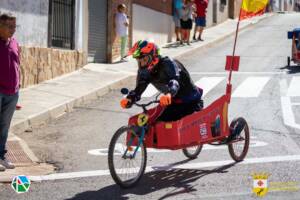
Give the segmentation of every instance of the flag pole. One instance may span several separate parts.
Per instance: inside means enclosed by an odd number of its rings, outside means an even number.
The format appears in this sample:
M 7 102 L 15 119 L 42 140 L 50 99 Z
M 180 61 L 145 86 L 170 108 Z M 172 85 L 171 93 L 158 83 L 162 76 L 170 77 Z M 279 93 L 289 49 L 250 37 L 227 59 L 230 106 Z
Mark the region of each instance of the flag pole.
M 234 57 L 235 53 L 237 40 L 239 27 L 241 15 L 241 7 L 240 9 L 239 16 L 237 25 L 236 29 L 235 38 L 233 49 L 232 57 L 231 62 L 229 75 L 228 79 L 228 83 L 229 85 L 231 84 L 232 70 L 234 61 Z

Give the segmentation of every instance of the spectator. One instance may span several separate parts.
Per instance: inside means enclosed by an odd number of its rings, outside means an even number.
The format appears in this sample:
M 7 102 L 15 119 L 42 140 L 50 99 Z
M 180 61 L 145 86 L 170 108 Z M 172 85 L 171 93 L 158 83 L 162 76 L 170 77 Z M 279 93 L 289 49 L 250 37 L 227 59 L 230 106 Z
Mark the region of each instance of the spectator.
M 121 61 L 126 61 L 125 58 L 125 53 L 127 44 L 128 34 L 128 29 L 129 23 L 128 16 L 125 14 L 126 10 L 126 5 L 124 4 L 119 4 L 117 8 L 118 11 L 115 17 L 116 32 L 117 38 L 118 36 L 121 40 Z
M 181 33 L 181 28 L 180 21 L 181 15 L 183 4 L 182 0 L 173 0 L 173 18 L 175 25 L 175 31 L 176 37 L 176 41 L 180 41 L 181 39 L 180 35 Z
M 19 73 L 20 57 L 19 46 L 17 40 L 13 36 L 15 32 L 16 28 L 16 18 L 9 14 L 2 14 L 0 17 L 0 75 L 0 140 L 0 165 L 4 166 L 7 169 L 12 169 L 15 167 L 12 163 L 8 161 L 5 155 L 7 151 L 6 148 L 6 144 L 8 136 L 8 133 L 12 117 L 14 113 L 18 99 L 19 95 Z
M 193 5 L 193 1 L 191 0 L 185 0 L 185 2 L 183 6 L 182 13 L 180 21 L 181 25 L 181 33 L 182 37 L 181 44 L 183 44 L 183 42 L 187 42 L 188 45 L 190 45 L 190 32 L 192 28 L 193 20 L 193 14 L 194 10 Z
M 196 36 L 197 32 L 199 33 L 198 40 L 203 41 L 202 36 L 203 31 L 205 26 L 206 26 L 206 11 L 208 4 L 208 0 L 195 0 L 196 8 L 197 12 L 197 16 L 195 20 L 195 28 L 194 33 L 193 40 L 196 40 Z

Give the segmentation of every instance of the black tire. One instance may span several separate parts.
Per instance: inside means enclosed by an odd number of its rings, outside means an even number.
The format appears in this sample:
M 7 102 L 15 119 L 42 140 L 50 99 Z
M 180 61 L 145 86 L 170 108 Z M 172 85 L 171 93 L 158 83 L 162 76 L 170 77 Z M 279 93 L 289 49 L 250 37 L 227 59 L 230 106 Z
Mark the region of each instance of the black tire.
M 287 66 L 290 67 L 291 60 L 289 56 L 287 58 Z
M 118 142 L 117 144 L 118 140 L 122 135 L 126 137 L 128 132 L 131 131 L 133 137 L 138 137 L 133 128 L 125 126 L 117 130 L 115 134 L 113 136 L 110 142 L 108 154 L 108 162 L 110 173 L 114 181 L 123 188 L 127 188 L 132 187 L 139 182 L 139 181 L 143 175 L 146 167 L 147 159 L 147 154 L 146 147 L 144 143 L 142 143 L 139 150 L 134 158 L 124 158 L 120 155 L 123 155 L 122 151 L 123 151 L 129 148 L 127 148 L 126 140 L 125 138 L 124 145 L 125 145 L 121 151 L 115 148 L 120 148 L 120 144 Z M 115 157 L 119 156 L 120 160 L 127 163 L 125 169 L 128 168 L 128 164 L 132 159 L 131 163 L 132 162 L 138 162 L 135 160 L 139 154 L 141 154 L 141 162 L 137 175 L 134 177 L 130 177 L 126 176 L 127 180 L 123 180 L 121 176 L 125 173 L 122 173 L 117 171 L 116 166 L 119 162 L 115 163 L 114 160 Z M 130 165 L 129 167 L 131 170 L 128 174 L 132 174 L 134 168 L 130 168 Z M 118 156 L 117 154 L 119 153 L 115 153 L 115 150 L 120 152 Z M 132 152 L 135 150 L 131 150 Z M 122 142 L 121 145 L 122 147 Z
M 182 149 L 183 153 L 187 158 L 192 159 L 193 159 L 197 158 L 200 153 L 202 149 L 203 145 L 199 145 L 195 146 L 189 147 Z M 195 148 L 196 146 L 196 149 L 195 149 L 193 153 L 190 148 Z
M 228 147 L 230 155 L 234 161 L 238 162 L 242 161 L 246 157 L 249 147 L 250 140 L 249 129 L 248 125 L 245 119 L 241 117 L 232 121 L 230 125 L 230 132 L 231 136 L 233 133 L 235 136 L 236 139 L 237 137 L 237 142 L 235 142 L 234 138 L 232 142 L 229 142 Z M 237 152 L 236 145 L 243 145 L 241 149 L 243 150 L 239 153 Z M 238 140 L 239 139 L 244 139 L 240 141 L 238 141 Z

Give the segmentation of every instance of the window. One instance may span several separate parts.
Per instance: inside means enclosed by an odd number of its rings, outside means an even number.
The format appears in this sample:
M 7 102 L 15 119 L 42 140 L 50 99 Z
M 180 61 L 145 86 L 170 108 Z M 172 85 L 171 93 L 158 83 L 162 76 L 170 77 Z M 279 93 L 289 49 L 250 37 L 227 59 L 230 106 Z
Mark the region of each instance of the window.
M 49 3 L 49 37 L 48 42 L 50 47 L 56 47 L 68 49 L 74 49 L 74 27 L 75 21 L 74 23 L 75 15 L 75 0 L 50 0 Z

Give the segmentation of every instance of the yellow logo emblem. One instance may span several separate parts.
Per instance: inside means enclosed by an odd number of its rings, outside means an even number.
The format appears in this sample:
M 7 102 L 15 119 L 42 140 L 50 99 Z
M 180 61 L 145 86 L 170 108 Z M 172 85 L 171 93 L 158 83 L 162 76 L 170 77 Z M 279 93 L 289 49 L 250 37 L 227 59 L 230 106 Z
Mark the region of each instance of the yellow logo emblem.
M 137 122 L 139 127 L 140 126 L 144 126 L 148 121 L 148 115 L 144 114 L 140 114 L 138 117 Z
M 259 197 L 262 197 L 266 195 L 268 191 L 268 178 L 269 174 L 263 173 L 260 174 L 256 173 L 252 175 L 253 179 L 253 187 L 252 191 Z

